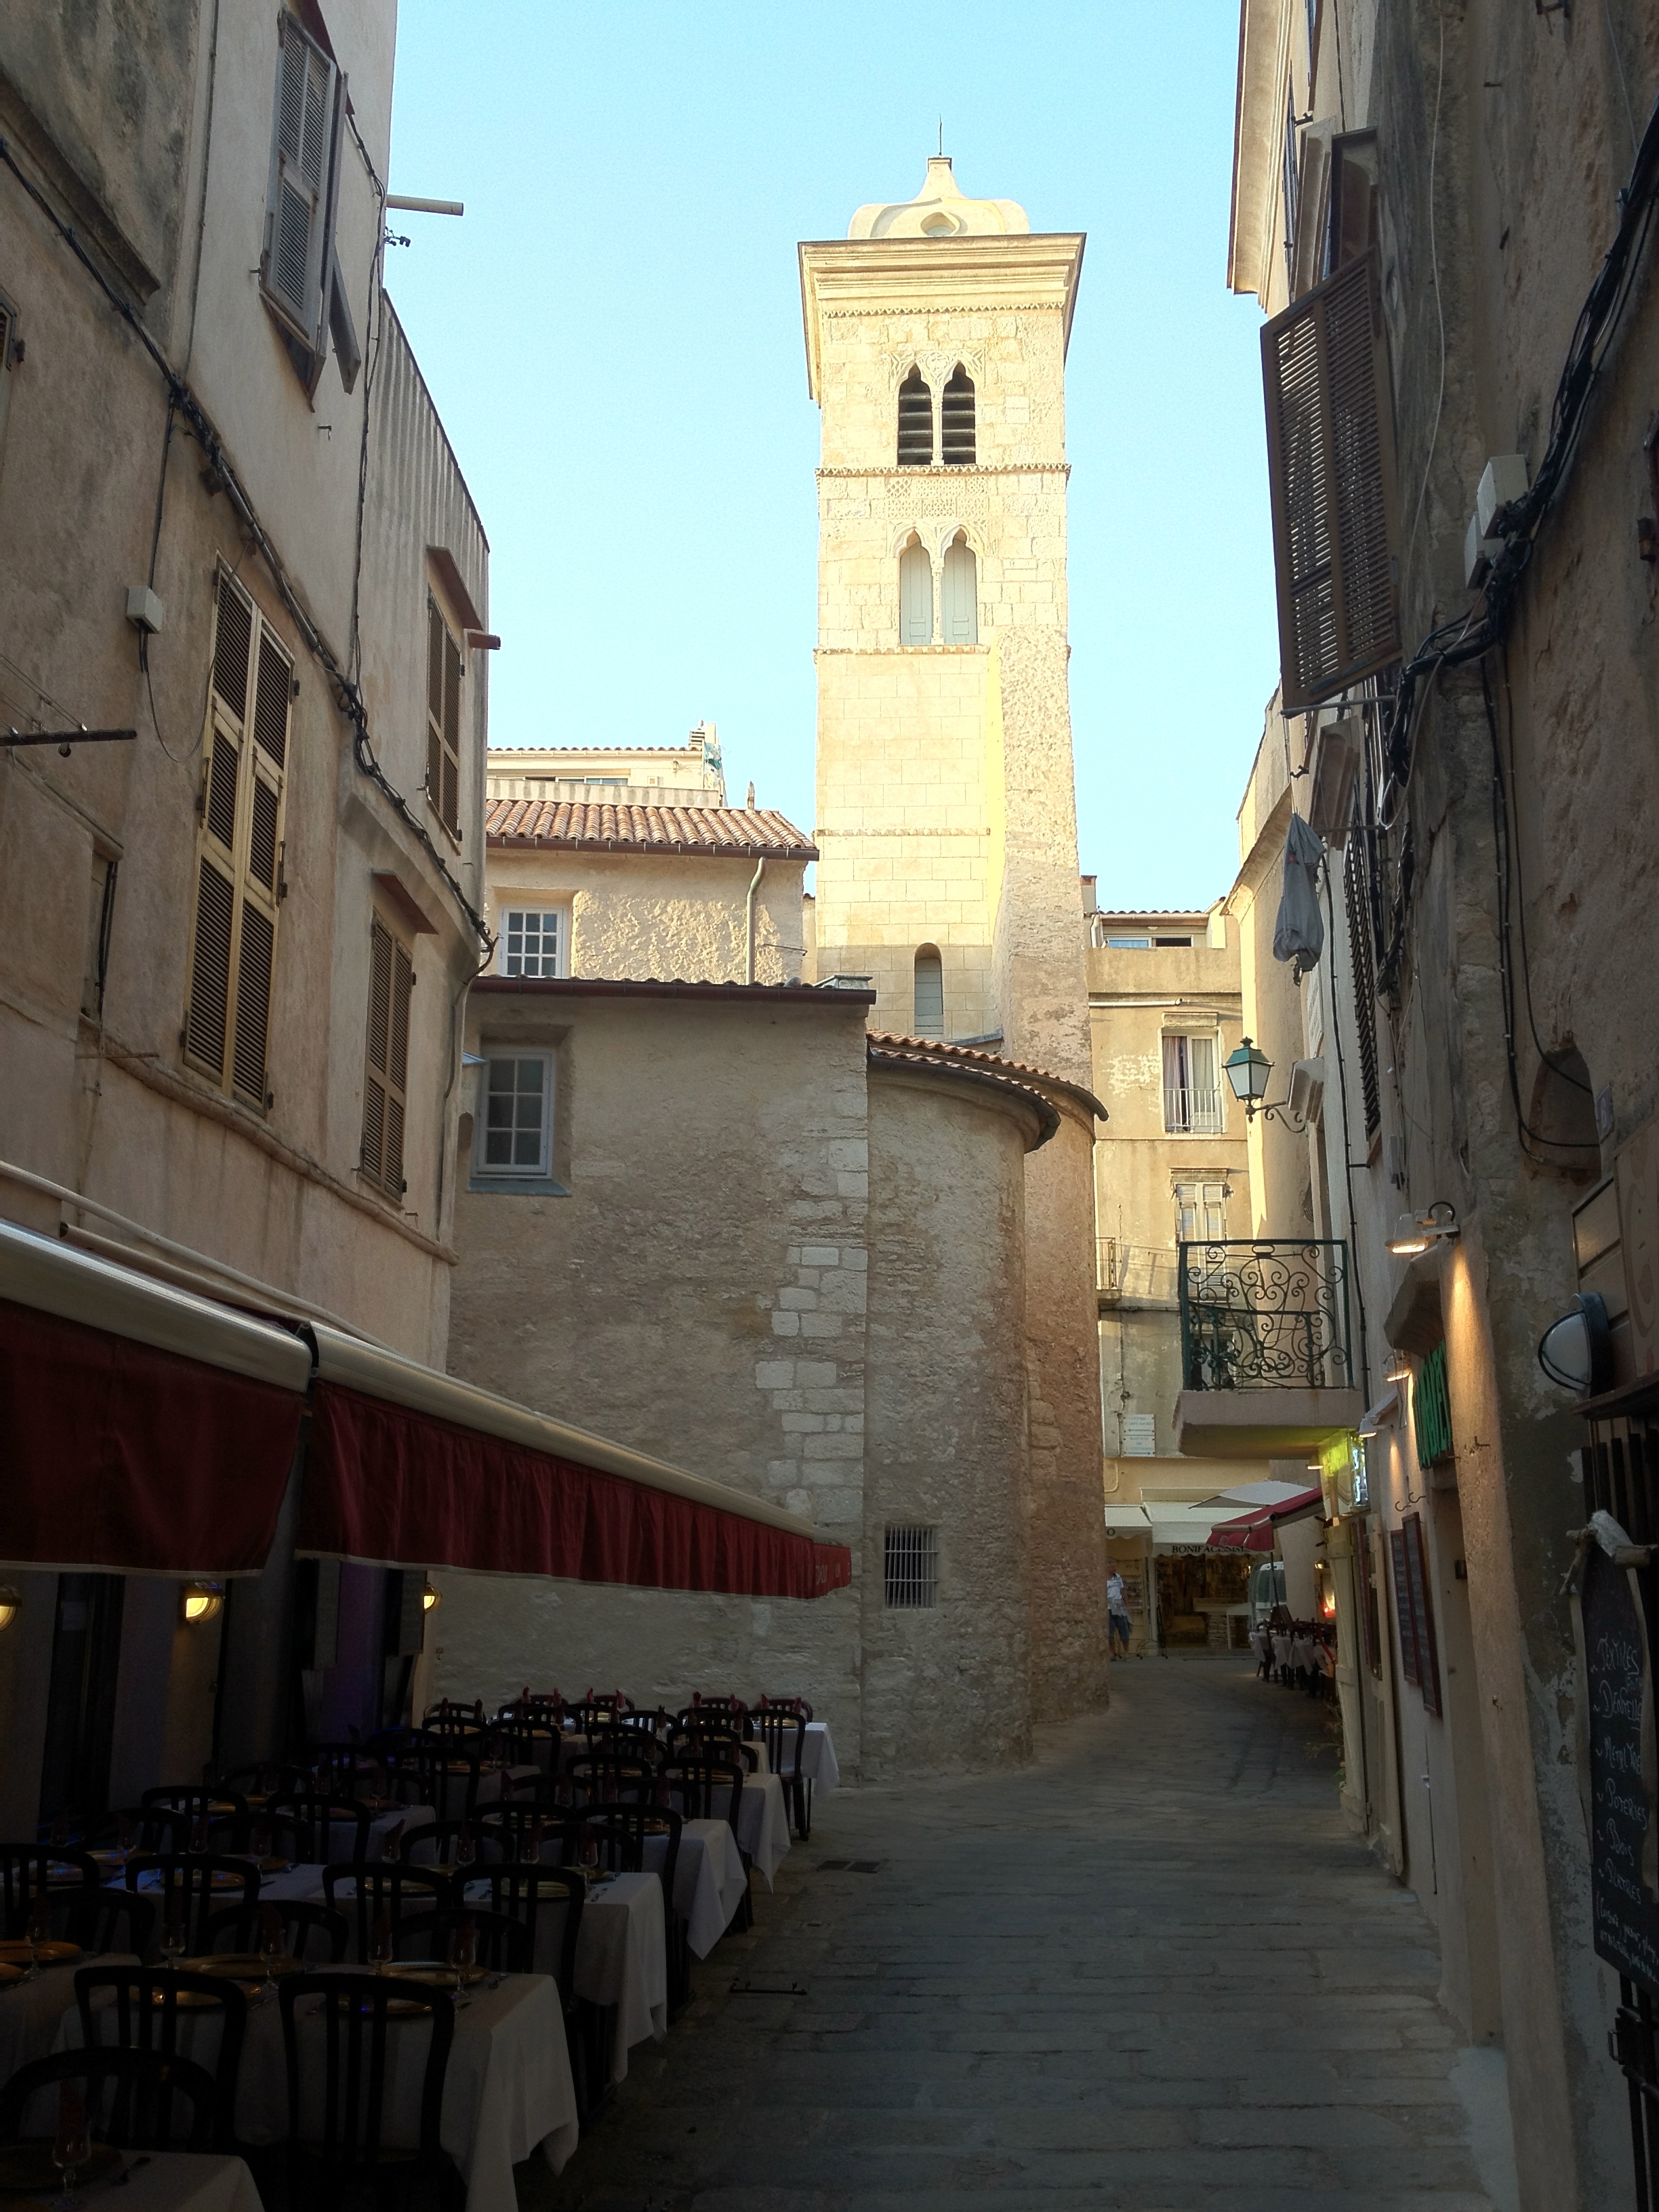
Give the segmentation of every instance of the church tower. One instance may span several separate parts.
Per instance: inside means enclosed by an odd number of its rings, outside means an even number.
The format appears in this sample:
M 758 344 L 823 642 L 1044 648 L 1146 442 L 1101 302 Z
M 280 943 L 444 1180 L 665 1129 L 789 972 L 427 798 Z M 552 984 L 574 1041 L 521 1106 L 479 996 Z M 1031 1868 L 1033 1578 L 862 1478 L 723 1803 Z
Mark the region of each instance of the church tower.
M 799 246 L 810 387 L 821 409 L 816 975 L 867 975 L 878 993 L 872 1027 L 981 1049 L 1042 1071 L 1060 1126 L 1025 1162 L 1022 1282 L 1008 1281 L 1006 1328 L 1024 1335 L 1026 1386 L 1023 1472 L 1031 1714 L 1042 1720 L 1086 1709 L 1106 1697 L 1105 1574 L 1092 1158 L 1097 1107 L 1091 1095 L 1085 953 L 1068 700 L 1064 365 L 1085 240 L 1079 234 L 1036 234 L 1014 202 L 966 198 L 941 154 L 913 201 L 859 209 L 846 239 Z
M 810 386 L 822 410 L 817 827 L 817 972 L 869 974 L 878 993 L 875 1028 L 948 1040 L 988 1040 L 1001 1053 L 1087 1081 L 1086 988 L 1067 687 L 1064 363 L 1085 240 L 1079 234 L 1036 234 L 1014 202 L 966 198 L 941 155 L 912 202 L 860 208 L 846 238 L 799 247 Z

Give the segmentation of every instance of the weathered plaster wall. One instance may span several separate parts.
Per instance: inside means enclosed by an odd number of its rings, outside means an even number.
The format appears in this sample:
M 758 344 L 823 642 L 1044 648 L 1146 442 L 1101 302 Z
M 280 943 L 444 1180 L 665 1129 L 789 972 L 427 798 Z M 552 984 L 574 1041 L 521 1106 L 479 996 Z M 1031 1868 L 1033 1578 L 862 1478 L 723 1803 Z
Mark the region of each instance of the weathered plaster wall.
M 501 913 L 514 902 L 533 897 L 567 909 L 572 918 L 568 973 L 580 976 L 743 981 L 745 969 L 747 896 L 757 867 L 753 859 L 532 850 L 492 845 L 488 861 L 489 914 L 499 935 Z M 756 982 L 773 983 L 804 981 L 803 862 L 768 859 L 756 896 Z M 495 972 L 502 972 L 504 945 L 496 955 Z
M 1018 1315 L 1025 1263 L 1025 1148 L 1035 1133 L 1030 1116 L 948 1084 L 876 1073 L 870 1082 L 872 1182 L 868 1419 L 862 1603 L 866 1773 L 874 1776 L 995 1764 L 1030 1755 L 1028 1551 L 1032 1529 L 1025 1496 L 1026 1388 Z M 939 1601 L 933 1609 L 889 1609 L 883 1605 L 883 1529 L 890 1524 L 935 1526 L 939 1534 Z

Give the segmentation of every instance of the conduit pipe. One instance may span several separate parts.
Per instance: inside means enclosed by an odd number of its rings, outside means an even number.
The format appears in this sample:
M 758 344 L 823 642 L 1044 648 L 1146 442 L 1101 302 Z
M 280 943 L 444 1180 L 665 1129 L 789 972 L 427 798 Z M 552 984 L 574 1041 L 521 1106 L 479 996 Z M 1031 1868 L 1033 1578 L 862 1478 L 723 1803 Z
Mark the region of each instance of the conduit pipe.
M 757 891 L 762 881 L 765 862 L 763 855 L 757 860 L 756 870 L 749 885 L 746 898 L 746 951 L 744 982 L 752 986 L 756 980 L 756 902 Z

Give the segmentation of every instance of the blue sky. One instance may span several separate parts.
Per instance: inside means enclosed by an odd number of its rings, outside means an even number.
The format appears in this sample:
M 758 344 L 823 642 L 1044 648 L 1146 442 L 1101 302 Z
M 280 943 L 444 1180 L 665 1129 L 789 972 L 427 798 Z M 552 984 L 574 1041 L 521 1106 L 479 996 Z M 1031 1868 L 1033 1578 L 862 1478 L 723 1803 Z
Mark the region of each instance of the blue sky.
M 719 724 L 730 791 L 813 823 L 816 410 L 806 391 L 795 242 L 842 234 L 857 204 L 914 194 L 939 125 L 964 191 L 1021 201 L 1036 229 L 1085 229 L 1089 239 L 1067 369 L 1072 684 L 1082 868 L 1099 873 L 1102 904 L 1177 907 L 1217 896 L 1237 867 L 1235 815 L 1276 672 L 1256 309 L 1224 288 L 1238 14 L 1235 0 L 1152 8 L 1118 0 L 834 5 L 543 4 L 402 0 L 392 190 L 465 201 L 465 218 L 396 217 L 412 246 L 387 252 L 387 278 L 483 515 L 492 548 L 492 737 L 497 744 L 676 743 L 702 717 Z

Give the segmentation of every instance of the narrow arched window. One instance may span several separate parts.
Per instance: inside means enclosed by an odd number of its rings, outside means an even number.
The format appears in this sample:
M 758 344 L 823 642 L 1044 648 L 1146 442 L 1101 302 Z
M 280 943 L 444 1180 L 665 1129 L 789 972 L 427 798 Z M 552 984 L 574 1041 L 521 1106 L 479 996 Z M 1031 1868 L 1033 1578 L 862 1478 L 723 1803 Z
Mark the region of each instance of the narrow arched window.
M 973 644 L 978 642 L 976 558 L 963 533 L 959 532 L 945 551 L 943 568 L 942 594 L 942 641 L 948 645 Z
M 923 1038 L 943 1040 L 945 1036 L 943 979 L 939 950 L 931 945 L 918 948 L 915 961 L 913 1035 Z
M 902 647 L 927 646 L 933 641 L 934 615 L 933 567 L 927 550 L 914 535 L 901 554 L 899 565 L 900 642 Z
M 914 368 L 898 392 L 897 462 L 900 466 L 929 466 L 933 461 L 933 396 L 919 369 Z M 971 420 L 970 416 L 970 460 L 971 457 Z
M 975 403 L 974 382 L 959 363 L 945 387 L 942 397 L 941 423 L 942 461 L 947 465 L 970 466 L 975 464 Z

